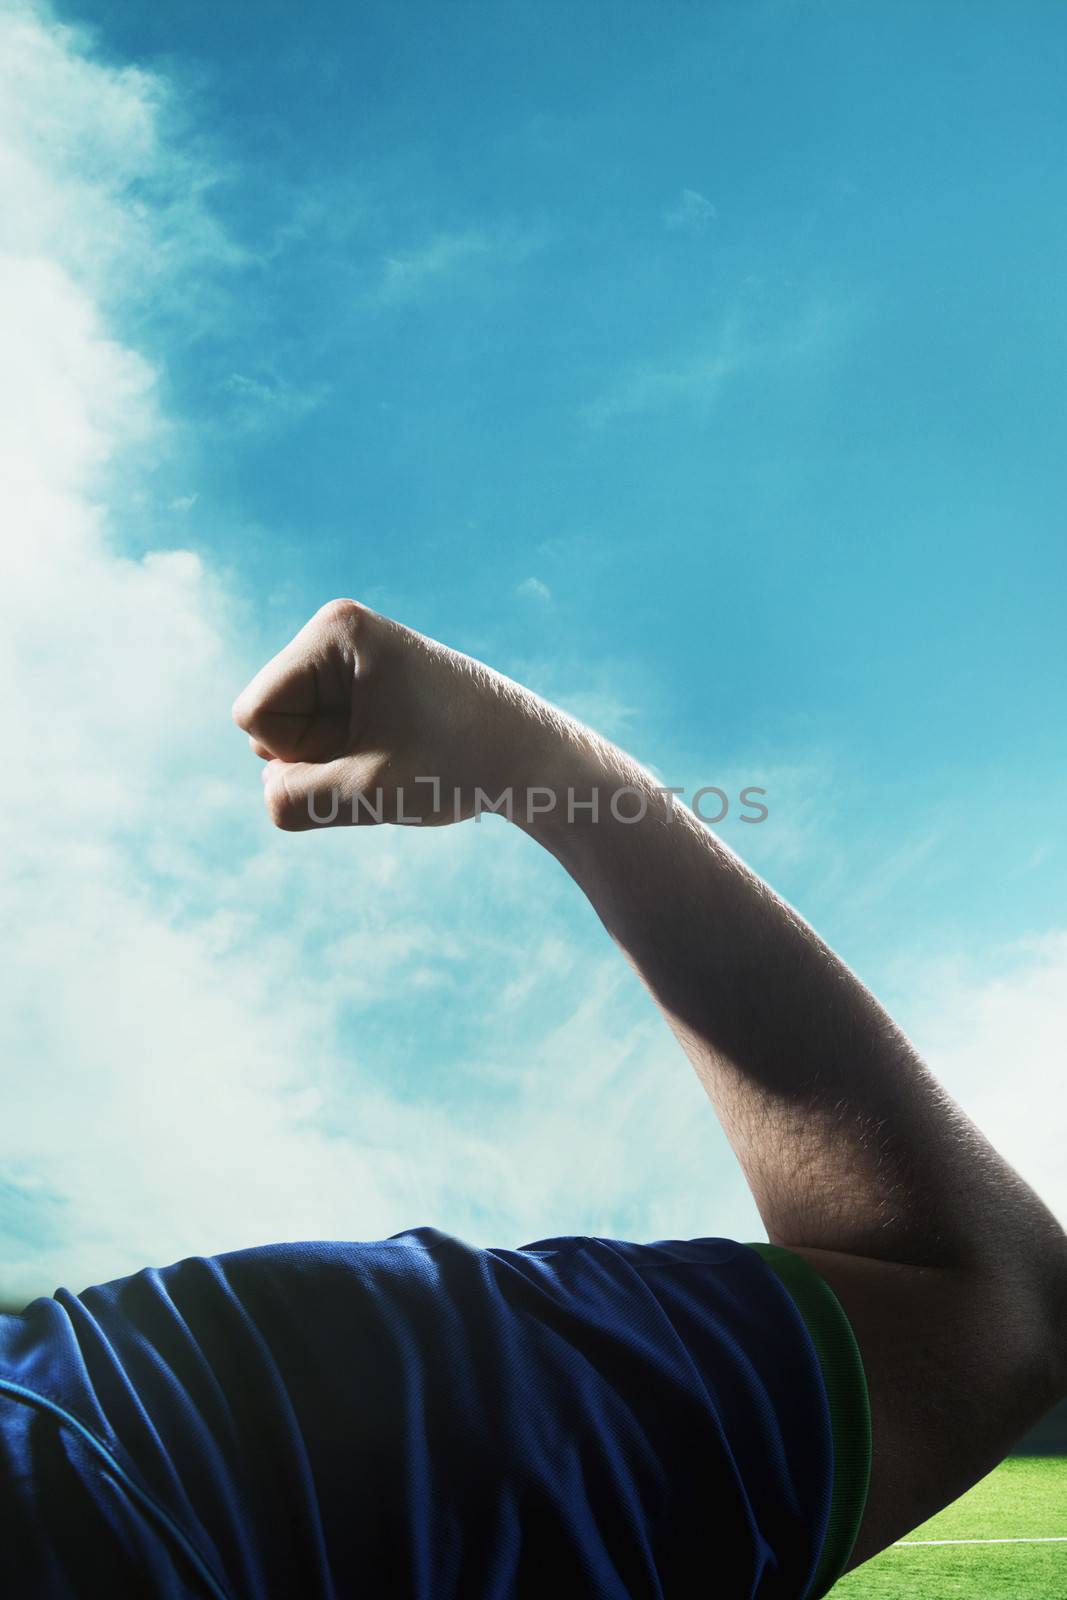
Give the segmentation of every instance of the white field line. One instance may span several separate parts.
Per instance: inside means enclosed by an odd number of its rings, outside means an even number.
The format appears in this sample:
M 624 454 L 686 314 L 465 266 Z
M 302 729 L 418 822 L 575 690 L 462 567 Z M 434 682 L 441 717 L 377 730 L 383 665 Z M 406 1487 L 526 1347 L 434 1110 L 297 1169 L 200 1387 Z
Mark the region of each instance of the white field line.
M 1054 1536 L 983 1539 L 929 1540 L 904 1540 L 894 1542 L 893 1547 L 962 1545 L 1004 1544 L 1009 1543 L 1067 1542 L 1067 1535 L 1062 1536 Z

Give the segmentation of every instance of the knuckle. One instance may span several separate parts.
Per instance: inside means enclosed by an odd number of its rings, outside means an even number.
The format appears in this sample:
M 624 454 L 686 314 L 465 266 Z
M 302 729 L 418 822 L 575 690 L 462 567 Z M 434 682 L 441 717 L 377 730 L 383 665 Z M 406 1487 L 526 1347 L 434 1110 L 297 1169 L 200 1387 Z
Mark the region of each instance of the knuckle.
M 283 831 L 298 831 L 302 825 L 301 806 L 299 801 L 291 794 L 282 781 L 272 785 L 265 791 L 265 801 L 271 821 L 275 827 Z
M 256 710 L 255 703 L 246 689 L 234 701 L 231 708 L 231 716 L 234 722 L 244 731 L 248 731 Z
M 349 598 L 337 598 L 328 602 L 320 608 L 318 615 L 323 622 L 341 626 L 351 630 L 362 627 L 368 610 L 358 602 Z

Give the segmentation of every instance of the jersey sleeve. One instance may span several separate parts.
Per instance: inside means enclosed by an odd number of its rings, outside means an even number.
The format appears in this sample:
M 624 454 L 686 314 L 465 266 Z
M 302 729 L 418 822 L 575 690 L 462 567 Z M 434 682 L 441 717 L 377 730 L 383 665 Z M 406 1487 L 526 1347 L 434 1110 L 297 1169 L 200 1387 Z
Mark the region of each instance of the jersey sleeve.
M 780 1279 L 797 1305 L 818 1359 L 829 1413 L 833 1460 L 829 1515 L 819 1562 L 807 1600 L 819 1600 L 829 1592 L 845 1570 L 854 1547 L 866 1505 L 870 1478 L 872 1445 L 871 1416 L 866 1376 L 858 1343 L 843 1307 L 825 1280 L 808 1261 L 788 1249 L 765 1242 L 749 1243 Z
M 84 1540 L 120 1506 L 128 1559 L 149 1569 L 164 1549 L 187 1593 L 260 1600 L 370 1593 L 422 1600 L 539 1600 L 556 1590 L 580 1600 L 659 1600 L 706 1591 L 758 1600 L 818 1600 L 843 1553 L 860 1479 L 841 1472 L 839 1420 L 853 1414 L 824 1358 L 828 1325 L 760 1248 L 720 1238 L 644 1243 L 580 1236 L 543 1240 L 514 1249 L 483 1248 L 425 1226 L 380 1241 L 290 1243 L 193 1258 L 31 1304 L 0 1338 L 5 1466 L 46 1515 L 65 1517 L 68 1495 L 85 1507 Z M 11 1443 L 32 1409 L 48 1411 L 72 1454 L 70 1469 Z

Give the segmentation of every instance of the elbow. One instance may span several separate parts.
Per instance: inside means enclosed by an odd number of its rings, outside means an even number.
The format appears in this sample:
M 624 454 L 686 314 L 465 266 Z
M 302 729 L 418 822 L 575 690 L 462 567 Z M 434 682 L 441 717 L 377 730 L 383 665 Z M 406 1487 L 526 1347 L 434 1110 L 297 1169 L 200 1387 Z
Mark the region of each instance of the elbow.
M 1045 1333 L 1048 1380 L 1053 1390 L 1052 1405 L 1067 1397 L 1067 1233 L 1062 1232 L 1053 1249 L 1040 1284 Z

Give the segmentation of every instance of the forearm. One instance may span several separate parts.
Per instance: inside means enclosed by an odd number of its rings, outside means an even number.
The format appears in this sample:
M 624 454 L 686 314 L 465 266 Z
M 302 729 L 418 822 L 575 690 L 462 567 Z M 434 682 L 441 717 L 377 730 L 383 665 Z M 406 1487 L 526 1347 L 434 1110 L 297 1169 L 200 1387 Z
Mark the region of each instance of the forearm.
M 556 808 L 530 820 L 517 809 L 516 822 L 555 856 L 584 891 L 604 924 L 654 997 L 697 1071 L 739 1158 L 771 1240 L 930 1265 L 1000 1264 L 1008 1252 L 1023 1265 L 1063 1252 L 1063 1232 L 1047 1209 L 945 1092 L 874 997 L 808 925 L 683 805 L 661 796 L 651 775 L 611 745 L 578 736 L 539 747 L 539 762 L 526 761 L 523 777 L 556 790 Z M 608 798 L 623 786 L 642 788 L 649 808 L 641 821 L 621 823 L 612 814 Z M 595 786 L 600 793 L 598 820 L 579 807 L 568 821 L 567 789 L 586 800 Z M 618 799 L 620 815 L 639 812 L 636 796 Z

